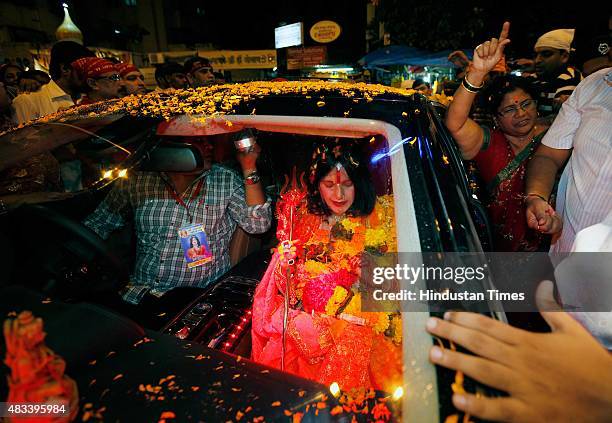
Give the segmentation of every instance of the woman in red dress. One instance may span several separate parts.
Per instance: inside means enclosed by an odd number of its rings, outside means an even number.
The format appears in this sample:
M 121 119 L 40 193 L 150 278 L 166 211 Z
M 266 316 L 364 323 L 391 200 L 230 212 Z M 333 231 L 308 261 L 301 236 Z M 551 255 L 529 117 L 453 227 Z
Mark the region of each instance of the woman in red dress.
M 509 23 L 505 22 L 499 39 L 494 38 L 475 48 L 472 66 L 458 89 L 448 110 L 445 123 L 459 146 L 465 160 L 474 160 L 489 194 L 488 212 L 494 227 L 494 250 L 499 251 L 542 251 L 547 249 L 549 237 L 527 227 L 524 202 L 530 195 L 525 196 L 525 169 L 547 128 L 537 123 L 537 104 L 528 79 L 510 76 L 499 76 L 491 81 L 485 94 L 491 112 L 494 116 L 495 130 L 480 126 L 467 116 L 477 93 L 483 88 L 486 76 L 502 57 L 504 47 L 508 42 Z
M 187 255 L 189 259 L 193 261 L 198 260 L 203 258 L 207 255 L 207 251 L 205 246 L 201 245 L 200 241 L 195 235 L 190 238 L 190 243 L 191 247 L 187 251 Z
M 399 313 L 365 312 L 361 309 L 361 295 L 358 288 L 362 252 L 367 251 L 388 252 L 396 249 L 393 201 L 388 195 L 376 197 L 367 169 L 367 162 L 350 150 L 346 140 L 330 146 L 321 146 L 315 150 L 308 193 L 296 187 L 283 193 L 277 205 L 278 226 L 277 237 L 281 243 L 274 253 L 267 270 L 255 293 L 253 306 L 252 357 L 254 361 L 328 385 L 336 382 L 344 392 L 372 388 L 392 391 L 402 383 L 401 320 Z

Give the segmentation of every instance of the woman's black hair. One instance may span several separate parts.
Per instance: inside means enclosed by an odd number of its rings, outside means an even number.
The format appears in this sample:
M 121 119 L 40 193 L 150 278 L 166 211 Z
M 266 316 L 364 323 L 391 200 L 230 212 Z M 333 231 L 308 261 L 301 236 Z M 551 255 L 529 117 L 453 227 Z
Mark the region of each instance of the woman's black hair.
M 487 85 L 483 93 L 485 97 L 487 108 L 491 114 L 496 115 L 505 95 L 518 89 L 520 89 L 527 93 L 532 99 L 537 100 L 537 91 L 529 78 L 515 76 L 513 75 L 501 75 L 493 78 Z
M 308 208 L 311 213 L 318 215 L 328 215 L 332 213 L 321 197 L 319 190 L 319 182 L 340 163 L 346 171 L 348 176 L 353 183 L 355 192 L 355 199 L 346 214 L 350 216 L 363 216 L 368 215 L 374 210 L 376 195 L 365 157 L 356 143 L 350 140 L 337 139 L 332 142 L 322 143 L 315 146 L 308 184 Z
M 193 240 L 195 239 L 198 245 L 198 247 L 201 247 L 201 243 L 198 237 L 194 235 L 192 235 L 190 239 L 190 244 L 189 242 L 190 248 L 193 248 Z

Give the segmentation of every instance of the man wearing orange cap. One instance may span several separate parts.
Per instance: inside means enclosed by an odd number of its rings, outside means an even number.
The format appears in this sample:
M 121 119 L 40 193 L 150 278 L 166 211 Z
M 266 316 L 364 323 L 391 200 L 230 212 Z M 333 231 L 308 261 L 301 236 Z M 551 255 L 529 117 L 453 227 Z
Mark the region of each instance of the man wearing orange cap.
M 118 73 L 114 63 L 107 60 L 95 57 L 84 57 L 73 62 L 71 65 L 82 85 L 82 89 L 85 94 L 82 98 L 79 104 L 89 104 L 119 97 L 119 91 L 121 87 L 121 77 Z
M 539 92 L 538 109 L 540 116 L 554 118 L 563 103 L 571 94 L 578 84 L 583 78 L 581 73 L 573 67 L 568 65 L 574 33 L 574 29 L 558 29 L 546 33 L 539 37 L 534 46 L 535 56 L 535 68 L 537 77 L 535 85 Z
M 144 82 L 144 76 L 135 65 L 128 63 L 120 63 L 115 66 L 122 79 L 122 83 L 121 94 L 126 95 L 139 94 L 143 94 L 147 92 L 147 89 Z

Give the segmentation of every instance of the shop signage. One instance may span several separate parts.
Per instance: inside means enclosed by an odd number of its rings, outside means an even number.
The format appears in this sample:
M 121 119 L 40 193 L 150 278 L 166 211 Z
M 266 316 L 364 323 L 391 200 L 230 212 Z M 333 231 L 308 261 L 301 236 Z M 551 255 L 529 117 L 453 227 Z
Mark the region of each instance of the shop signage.
M 277 49 L 300 45 L 304 44 L 303 43 L 303 23 L 301 22 L 283 26 L 275 28 L 275 48 Z
M 229 50 L 220 50 L 216 51 L 198 51 L 198 56 L 209 59 L 215 71 L 216 70 L 247 69 L 271 69 L 277 66 L 277 61 L 276 50 L 239 50 L 235 51 Z
M 293 48 L 287 49 L 287 70 L 294 70 L 319 65 L 324 63 L 326 59 L 327 47 L 325 46 L 311 46 L 313 47 Z
M 310 31 L 310 35 L 313 40 L 320 43 L 329 43 L 334 41 L 340 36 L 341 32 L 341 27 L 335 21 L 324 20 L 316 23 L 311 27 Z

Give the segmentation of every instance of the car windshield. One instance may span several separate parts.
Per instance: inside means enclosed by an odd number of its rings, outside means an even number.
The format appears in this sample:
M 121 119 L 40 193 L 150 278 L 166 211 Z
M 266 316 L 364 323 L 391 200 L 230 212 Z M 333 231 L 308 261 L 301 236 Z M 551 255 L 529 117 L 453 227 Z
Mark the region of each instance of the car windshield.
M 133 157 L 150 130 L 154 130 L 156 121 L 145 119 L 138 119 L 119 113 L 104 116 L 36 123 L 5 134 L 0 139 L 0 196 L 13 195 L 23 195 L 40 192 L 75 192 L 98 185 L 108 170 L 120 167 L 122 163 Z

